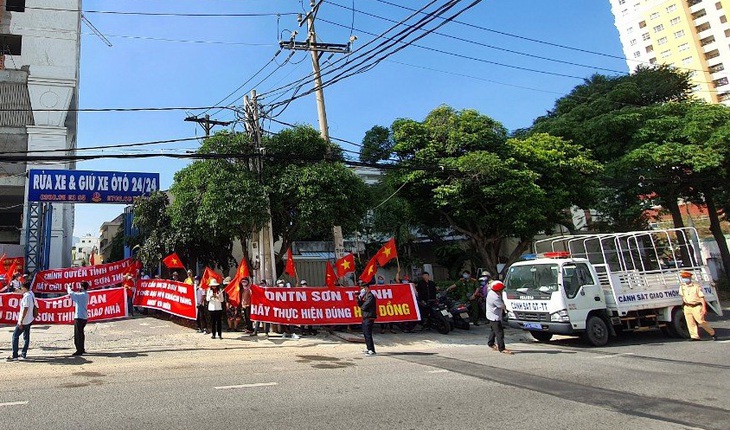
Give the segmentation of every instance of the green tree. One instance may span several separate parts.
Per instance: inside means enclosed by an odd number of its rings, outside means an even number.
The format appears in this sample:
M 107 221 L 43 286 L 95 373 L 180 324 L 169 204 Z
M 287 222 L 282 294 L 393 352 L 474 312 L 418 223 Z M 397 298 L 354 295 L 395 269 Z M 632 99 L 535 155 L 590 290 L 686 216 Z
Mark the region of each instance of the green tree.
M 362 147 L 360 151 L 359 160 L 365 163 L 375 163 L 389 159 L 393 149 L 394 143 L 391 130 L 386 127 L 376 125 L 367 131 L 362 141 Z
M 473 110 L 457 111 L 445 105 L 431 112 L 424 121 L 398 120 L 393 125 L 396 154 L 404 161 L 400 176 L 404 194 L 422 225 L 429 227 L 448 227 L 468 238 L 486 266 L 496 274 L 497 263 L 512 263 L 525 251 L 535 234 L 551 231 L 556 225 L 568 223 L 566 210 L 575 205 L 586 207 L 591 203 L 593 178 L 601 169 L 591 158 L 589 152 L 580 146 L 546 134 L 537 134 L 524 139 L 508 139 L 506 129 L 498 122 Z M 518 243 L 505 262 L 500 259 L 500 254 L 511 238 L 516 238 Z
M 300 126 L 277 133 L 265 139 L 266 160 L 263 171 L 263 180 L 269 192 L 274 236 L 282 240 L 278 254 L 278 266 L 283 267 L 283 256 L 294 240 L 331 238 L 333 225 L 341 225 L 344 231 L 355 231 L 365 214 L 369 200 L 368 190 L 363 182 L 352 170 L 345 166 L 341 148 L 323 140 L 317 131 L 308 126 Z

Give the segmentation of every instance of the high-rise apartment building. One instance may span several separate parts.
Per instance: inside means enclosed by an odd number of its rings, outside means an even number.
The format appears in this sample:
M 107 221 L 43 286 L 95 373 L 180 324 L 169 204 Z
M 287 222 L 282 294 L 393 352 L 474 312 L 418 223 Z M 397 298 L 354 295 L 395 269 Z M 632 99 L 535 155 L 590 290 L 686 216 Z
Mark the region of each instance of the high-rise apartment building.
M 0 0 L 0 153 L 19 155 L 55 150 L 56 155 L 73 154 L 76 147 L 80 46 L 81 0 Z M 24 245 L 28 208 L 26 171 L 33 168 L 52 169 L 74 169 L 74 163 L 17 163 L 0 163 L 0 244 Z M 74 205 L 54 205 L 51 229 L 49 267 L 67 267 L 71 264 L 70 251 L 73 237 Z
M 730 87 L 728 71 L 730 71 L 730 0 L 610 0 L 616 26 L 618 30 L 629 69 L 633 71 L 639 64 L 668 64 L 692 73 L 695 96 L 708 102 L 730 105 Z

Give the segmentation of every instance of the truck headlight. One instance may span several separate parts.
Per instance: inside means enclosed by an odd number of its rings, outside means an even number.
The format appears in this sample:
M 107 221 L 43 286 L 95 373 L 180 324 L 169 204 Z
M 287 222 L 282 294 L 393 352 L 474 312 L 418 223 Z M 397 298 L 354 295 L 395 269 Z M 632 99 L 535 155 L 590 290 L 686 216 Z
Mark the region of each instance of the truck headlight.
M 566 309 L 551 314 L 550 317 L 551 322 L 570 322 L 569 317 Z
M 516 316 L 514 312 L 512 311 L 508 311 L 507 314 L 507 318 L 510 319 L 516 319 Z

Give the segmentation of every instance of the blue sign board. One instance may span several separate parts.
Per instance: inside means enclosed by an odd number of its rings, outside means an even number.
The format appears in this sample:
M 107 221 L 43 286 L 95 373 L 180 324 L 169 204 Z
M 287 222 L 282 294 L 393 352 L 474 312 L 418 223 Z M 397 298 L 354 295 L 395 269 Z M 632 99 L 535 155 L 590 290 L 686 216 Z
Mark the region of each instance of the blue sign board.
M 159 189 L 159 173 L 115 172 L 86 171 L 74 170 L 57 170 L 51 169 L 43 170 L 31 169 L 29 174 L 28 201 L 42 202 L 95 203 L 106 203 L 131 204 L 135 197 L 146 196 Z

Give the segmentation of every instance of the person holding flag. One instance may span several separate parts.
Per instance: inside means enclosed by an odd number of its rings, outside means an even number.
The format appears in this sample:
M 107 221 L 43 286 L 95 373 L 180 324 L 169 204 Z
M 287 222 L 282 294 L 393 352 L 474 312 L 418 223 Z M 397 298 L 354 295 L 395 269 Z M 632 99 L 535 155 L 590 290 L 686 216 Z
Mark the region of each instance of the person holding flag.
M 340 278 L 345 278 L 349 273 L 354 273 L 356 269 L 355 260 L 354 254 L 350 253 L 350 254 L 344 256 L 337 260 L 335 264 L 337 276 Z

